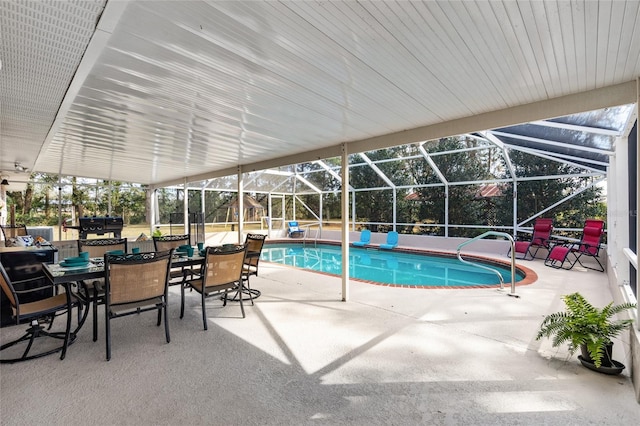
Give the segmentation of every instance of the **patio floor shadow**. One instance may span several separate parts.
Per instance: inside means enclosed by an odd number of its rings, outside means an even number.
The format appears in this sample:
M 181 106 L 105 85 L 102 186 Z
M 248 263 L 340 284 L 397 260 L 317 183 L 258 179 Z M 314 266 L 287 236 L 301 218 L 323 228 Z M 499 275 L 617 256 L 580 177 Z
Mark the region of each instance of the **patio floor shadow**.
M 183 424 L 256 425 L 350 424 L 357 425 L 386 424 L 465 424 L 484 425 L 543 424 L 547 425 L 588 424 L 635 424 L 640 414 L 627 368 L 620 376 L 606 376 L 586 369 L 564 349 L 553 349 L 549 341 L 535 341 L 535 334 L 544 315 L 563 309 L 561 296 L 577 290 L 601 306 L 611 300 L 604 273 L 583 270 L 559 271 L 544 267 L 541 259 L 524 264 L 540 276 L 534 284 L 516 288 L 520 298 L 512 298 L 494 289 L 432 290 L 384 287 L 351 281 L 349 302 L 341 302 L 341 279 L 265 263 L 261 264 L 260 276 L 252 279 L 252 287 L 263 291 L 253 306 L 246 304 L 247 318 L 242 320 L 237 306 L 222 307 L 219 299 L 212 299 L 208 304 L 209 330 L 203 331 L 198 297 L 187 294 L 186 318 L 179 320 L 180 288 L 169 289 L 171 343 L 165 343 L 163 327 L 156 327 L 154 314 L 112 322 L 112 360 L 105 362 L 103 310 L 100 315 L 99 341 L 92 342 L 90 318 L 62 362 L 56 355 L 22 364 L 1 365 L 2 424 L 136 424 L 140 425 Z M 2 342 L 23 331 L 23 326 L 0 329 Z M 614 346 L 614 357 L 629 366 L 622 342 Z M 17 411 L 6 407 L 24 407 Z

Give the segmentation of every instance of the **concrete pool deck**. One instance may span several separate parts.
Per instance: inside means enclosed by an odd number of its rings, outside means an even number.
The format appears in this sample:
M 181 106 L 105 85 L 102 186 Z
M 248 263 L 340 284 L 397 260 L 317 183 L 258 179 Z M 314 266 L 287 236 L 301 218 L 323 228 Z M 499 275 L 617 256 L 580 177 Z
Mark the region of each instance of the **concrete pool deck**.
M 382 287 L 351 280 L 349 302 L 341 302 L 341 279 L 262 262 L 259 276 L 251 279 L 252 287 L 263 291 L 255 306 L 245 305 L 247 317 L 242 319 L 236 302 L 222 309 L 220 300 L 212 299 L 208 304 L 209 331 L 203 331 L 198 297 L 188 294 L 185 319 L 179 320 L 179 288 L 171 287 L 169 313 L 172 342 L 166 345 L 162 327 L 155 327 L 155 314 L 140 315 L 112 321 L 113 359 L 105 362 L 103 315 L 100 319 L 99 342 L 91 342 L 91 325 L 86 323 L 63 362 L 55 355 L 21 364 L 1 366 L 2 424 L 156 424 L 287 425 L 316 424 L 383 425 L 500 425 L 529 424 L 561 425 L 586 424 L 615 425 L 636 424 L 640 414 L 629 375 L 629 363 L 623 339 L 614 345 L 614 358 L 628 366 L 620 376 L 601 375 L 581 366 L 576 355 L 568 358 L 566 348 L 552 348 L 549 340 L 535 341 L 535 334 L 544 315 L 564 309 L 561 296 L 578 290 L 599 307 L 612 300 L 604 273 L 577 269 L 567 271 L 551 269 L 538 260 L 521 263 L 537 272 L 539 279 L 534 284 L 517 287 L 518 299 L 492 289 L 447 290 Z M 23 326 L 1 329 L 2 341 L 22 332 Z

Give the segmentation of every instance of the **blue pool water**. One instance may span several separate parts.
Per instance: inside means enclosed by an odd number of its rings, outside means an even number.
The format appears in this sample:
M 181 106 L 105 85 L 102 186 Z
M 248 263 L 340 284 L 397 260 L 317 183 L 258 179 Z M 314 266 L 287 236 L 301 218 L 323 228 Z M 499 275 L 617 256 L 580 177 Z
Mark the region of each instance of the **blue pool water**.
M 350 248 L 350 278 L 386 284 L 425 286 L 464 286 L 495 285 L 499 284 L 499 279 L 494 273 L 469 265 L 461 263 L 458 259 L 432 255 L 359 248 Z M 340 276 L 342 271 L 342 255 L 340 246 L 329 245 L 305 246 L 298 244 L 265 244 L 260 260 L 292 266 L 298 268 Z M 496 267 L 502 275 L 506 286 L 512 281 L 509 267 Z M 522 280 L 525 275 L 516 272 L 516 281 Z

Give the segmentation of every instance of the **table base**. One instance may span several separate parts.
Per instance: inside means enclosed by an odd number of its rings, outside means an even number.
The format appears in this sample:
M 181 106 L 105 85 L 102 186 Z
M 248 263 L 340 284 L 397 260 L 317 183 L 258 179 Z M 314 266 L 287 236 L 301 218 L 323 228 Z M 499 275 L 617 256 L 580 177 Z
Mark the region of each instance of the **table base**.
M 239 290 L 234 290 L 233 296 L 227 295 L 227 301 L 239 301 L 241 296 L 240 295 L 242 292 L 242 300 L 245 301 L 253 299 L 257 299 L 261 294 L 260 290 L 243 288 L 241 293 Z M 224 296 L 225 295 L 221 296 L 221 300 L 224 300 Z

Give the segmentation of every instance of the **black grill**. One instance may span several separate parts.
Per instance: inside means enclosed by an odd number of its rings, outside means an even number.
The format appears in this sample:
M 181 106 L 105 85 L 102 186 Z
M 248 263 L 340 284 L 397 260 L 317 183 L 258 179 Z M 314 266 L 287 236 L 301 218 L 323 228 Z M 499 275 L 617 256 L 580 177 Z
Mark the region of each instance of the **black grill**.
M 123 226 L 123 217 L 93 217 L 84 217 L 79 219 L 79 231 L 81 239 L 86 239 L 89 234 L 103 235 L 107 233 L 113 233 L 115 238 L 121 238 L 121 234 Z
M 105 217 L 104 220 L 104 227 L 105 231 L 110 232 L 121 232 L 121 231 L 123 227 L 123 218 L 121 217 Z

